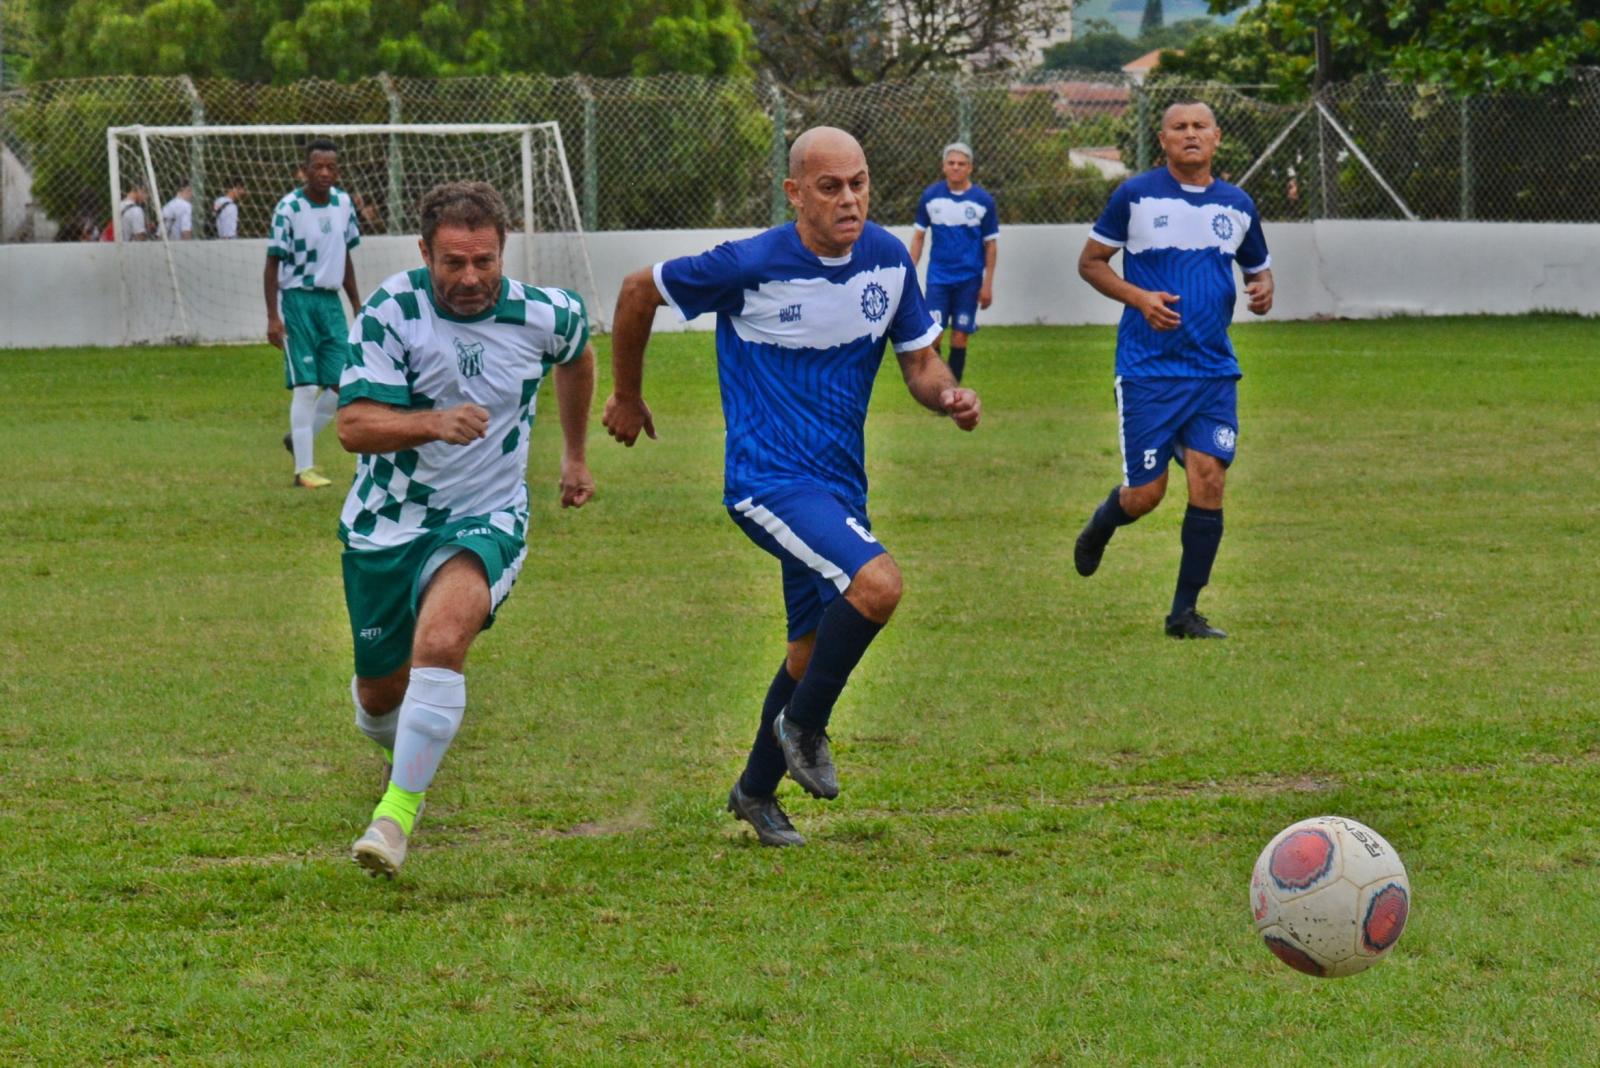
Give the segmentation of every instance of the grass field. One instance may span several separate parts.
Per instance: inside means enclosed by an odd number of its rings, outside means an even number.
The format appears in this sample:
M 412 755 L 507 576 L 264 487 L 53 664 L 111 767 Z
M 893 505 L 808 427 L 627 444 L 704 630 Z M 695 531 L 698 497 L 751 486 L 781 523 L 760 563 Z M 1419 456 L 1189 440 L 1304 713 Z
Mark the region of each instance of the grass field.
M 1118 475 L 1108 329 L 987 329 L 974 341 L 970 382 L 984 394 L 986 423 L 970 437 L 915 409 L 889 360 L 868 423 L 873 522 L 907 574 L 905 602 L 844 695 L 833 724 L 844 794 L 828 805 L 784 791 L 807 848 L 765 851 L 721 810 L 783 646 L 776 563 L 747 543 L 720 508 L 721 428 L 709 335 L 660 337 L 650 353 L 648 388 L 662 438 L 625 452 L 595 427 L 589 448 L 601 494 L 580 513 L 556 509 L 554 398 L 535 436 L 535 528 L 519 589 L 471 655 L 467 723 L 446 760 L 401 881 L 370 882 L 346 858 L 378 794 L 376 750 L 350 726 L 350 655 L 334 534 L 341 493 L 290 490 L 280 358 L 269 348 L 0 354 L 8 485 L 0 523 L 0 1064 L 1201 1065 L 1592 1064 L 1600 1045 L 1600 677 L 1595 456 L 1600 370 L 1592 322 L 1537 318 L 1246 325 L 1235 332 L 1246 374 L 1223 550 L 1201 609 L 1235 636 L 1226 643 L 1174 643 L 1160 635 L 1177 561 L 1181 498 L 1119 534 L 1092 581 L 1072 573 L 1071 539 Z M 1410 927 L 1390 961 L 1348 981 L 1316 981 L 1279 965 L 1251 932 L 1246 882 L 1257 851 L 1284 824 L 1325 811 L 1366 821 L 1388 836 L 1408 863 L 1415 897 Z M 353 467 L 328 433 L 318 455 L 341 486 Z

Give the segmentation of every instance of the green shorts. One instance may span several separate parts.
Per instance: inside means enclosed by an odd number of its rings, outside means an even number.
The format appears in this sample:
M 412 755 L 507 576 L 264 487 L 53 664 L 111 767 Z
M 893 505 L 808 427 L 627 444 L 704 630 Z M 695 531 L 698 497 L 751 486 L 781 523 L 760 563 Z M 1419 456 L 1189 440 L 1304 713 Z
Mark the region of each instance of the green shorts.
M 324 289 L 290 289 L 281 292 L 281 307 L 285 330 L 285 368 L 286 388 L 310 385 L 333 387 L 338 385 L 349 349 L 349 329 L 338 292 Z
M 410 660 L 419 604 L 424 589 L 438 567 L 458 551 L 471 551 L 482 561 L 490 587 L 491 609 L 483 629 L 492 626 L 497 609 L 509 594 L 526 554 L 524 540 L 491 525 L 485 516 L 462 518 L 418 537 L 406 545 L 376 550 L 345 550 L 342 559 L 345 593 L 352 632 L 356 675 L 367 678 L 384 677 L 394 672 Z

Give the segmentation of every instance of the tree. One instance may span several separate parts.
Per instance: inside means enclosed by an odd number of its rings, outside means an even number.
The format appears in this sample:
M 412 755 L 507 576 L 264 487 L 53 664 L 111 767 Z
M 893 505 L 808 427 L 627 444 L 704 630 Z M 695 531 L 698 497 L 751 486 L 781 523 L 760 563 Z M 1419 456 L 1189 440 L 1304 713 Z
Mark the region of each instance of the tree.
M 39 46 L 29 67 L 30 80 L 115 74 L 191 74 L 260 82 L 315 77 L 346 81 L 384 71 L 399 75 L 430 76 L 517 73 L 620 75 L 676 70 L 715 76 L 748 71 L 754 37 L 733 0 L 72 0 L 28 0 L 29 23 Z
M 1305 93 L 1314 70 L 1314 35 L 1319 26 L 1328 34 L 1332 60 L 1331 79 L 1342 80 L 1364 72 L 1385 70 L 1408 80 L 1444 86 L 1462 95 L 1493 90 L 1532 91 L 1568 81 L 1575 66 L 1600 62 L 1600 0 L 1265 0 L 1242 14 L 1234 26 L 1193 42 L 1186 55 L 1161 65 L 1164 75 L 1195 79 L 1268 81 L 1287 91 Z M 1212 0 L 1213 10 L 1221 14 L 1245 6 L 1245 0 Z
M 1007 56 L 1021 53 L 1031 36 L 1050 26 L 1070 7 L 1070 0 L 747 0 L 745 10 L 766 65 L 784 82 L 803 87 L 870 85 L 888 79 L 906 78 L 928 70 L 953 69 L 965 60 L 984 65 L 1004 65 Z
M 1141 36 L 1145 36 L 1161 29 L 1164 23 L 1164 13 L 1162 0 L 1146 0 L 1141 19 L 1140 30 Z

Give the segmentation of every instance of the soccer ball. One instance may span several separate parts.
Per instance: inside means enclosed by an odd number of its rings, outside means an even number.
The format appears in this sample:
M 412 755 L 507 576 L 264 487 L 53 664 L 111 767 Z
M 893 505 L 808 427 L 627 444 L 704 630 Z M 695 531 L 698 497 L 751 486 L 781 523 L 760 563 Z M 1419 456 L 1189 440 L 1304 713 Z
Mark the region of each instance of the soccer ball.
M 1385 839 L 1361 823 L 1336 816 L 1321 816 L 1297 822 L 1275 835 L 1259 856 L 1251 879 L 1251 901 L 1255 926 L 1273 953 L 1294 969 L 1319 977 L 1342 977 L 1361 972 L 1387 955 L 1403 932 L 1409 911 L 1410 889 L 1403 862 Z

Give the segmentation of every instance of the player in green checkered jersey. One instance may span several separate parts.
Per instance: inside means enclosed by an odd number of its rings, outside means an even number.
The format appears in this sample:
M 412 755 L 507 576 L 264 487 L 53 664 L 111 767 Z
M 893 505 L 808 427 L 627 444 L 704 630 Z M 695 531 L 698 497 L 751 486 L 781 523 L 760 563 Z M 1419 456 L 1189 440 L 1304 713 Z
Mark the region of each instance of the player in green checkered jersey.
M 558 483 L 562 507 L 581 507 L 595 492 L 584 449 L 595 373 L 586 310 L 577 293 L 505 279 L 501 268 L 508 213 L 500 196 L 488 184 L 456 182 L 430 190 L 420 205 L 422 268 L 390 277 L 369 297 L 352 327 L 339 393 L 338 434 L 345 449 L 362 455 L 340 520 L 345 588 L 354 645 L 356 724 L 390 756 L 389 783 L 366 832 L 352 845 L 352 858 L 371 873 L 393 877 L 401 866 L 426 790 L 462 720 L 467 699 L 463 666 L 470 645 L 508 595 L 526 556 L 528 448 L 537 395 L 546 378 L 554 378 L 564 446 Z
M 342 287 L 354 312 L 360 308 L 360 295 L 350 251 L 359 243 L 359 227 L 350 195 L 336 186 L 339 174 L 338 151 L 333 142 L 321 138 L 308 143 L 303 164 L 304 183 L 281 198 L 274 211 L 263 279 L 270 342 L 285 352 L 285 382 L 291 392 L 290 431 L 283 441 L 294 457 L 294 486 L 319 489 L 332 483 L 314 467 L 313 440 L 334 416 L 340 374 L 344 364 L 348 326 L 337 293 Z

